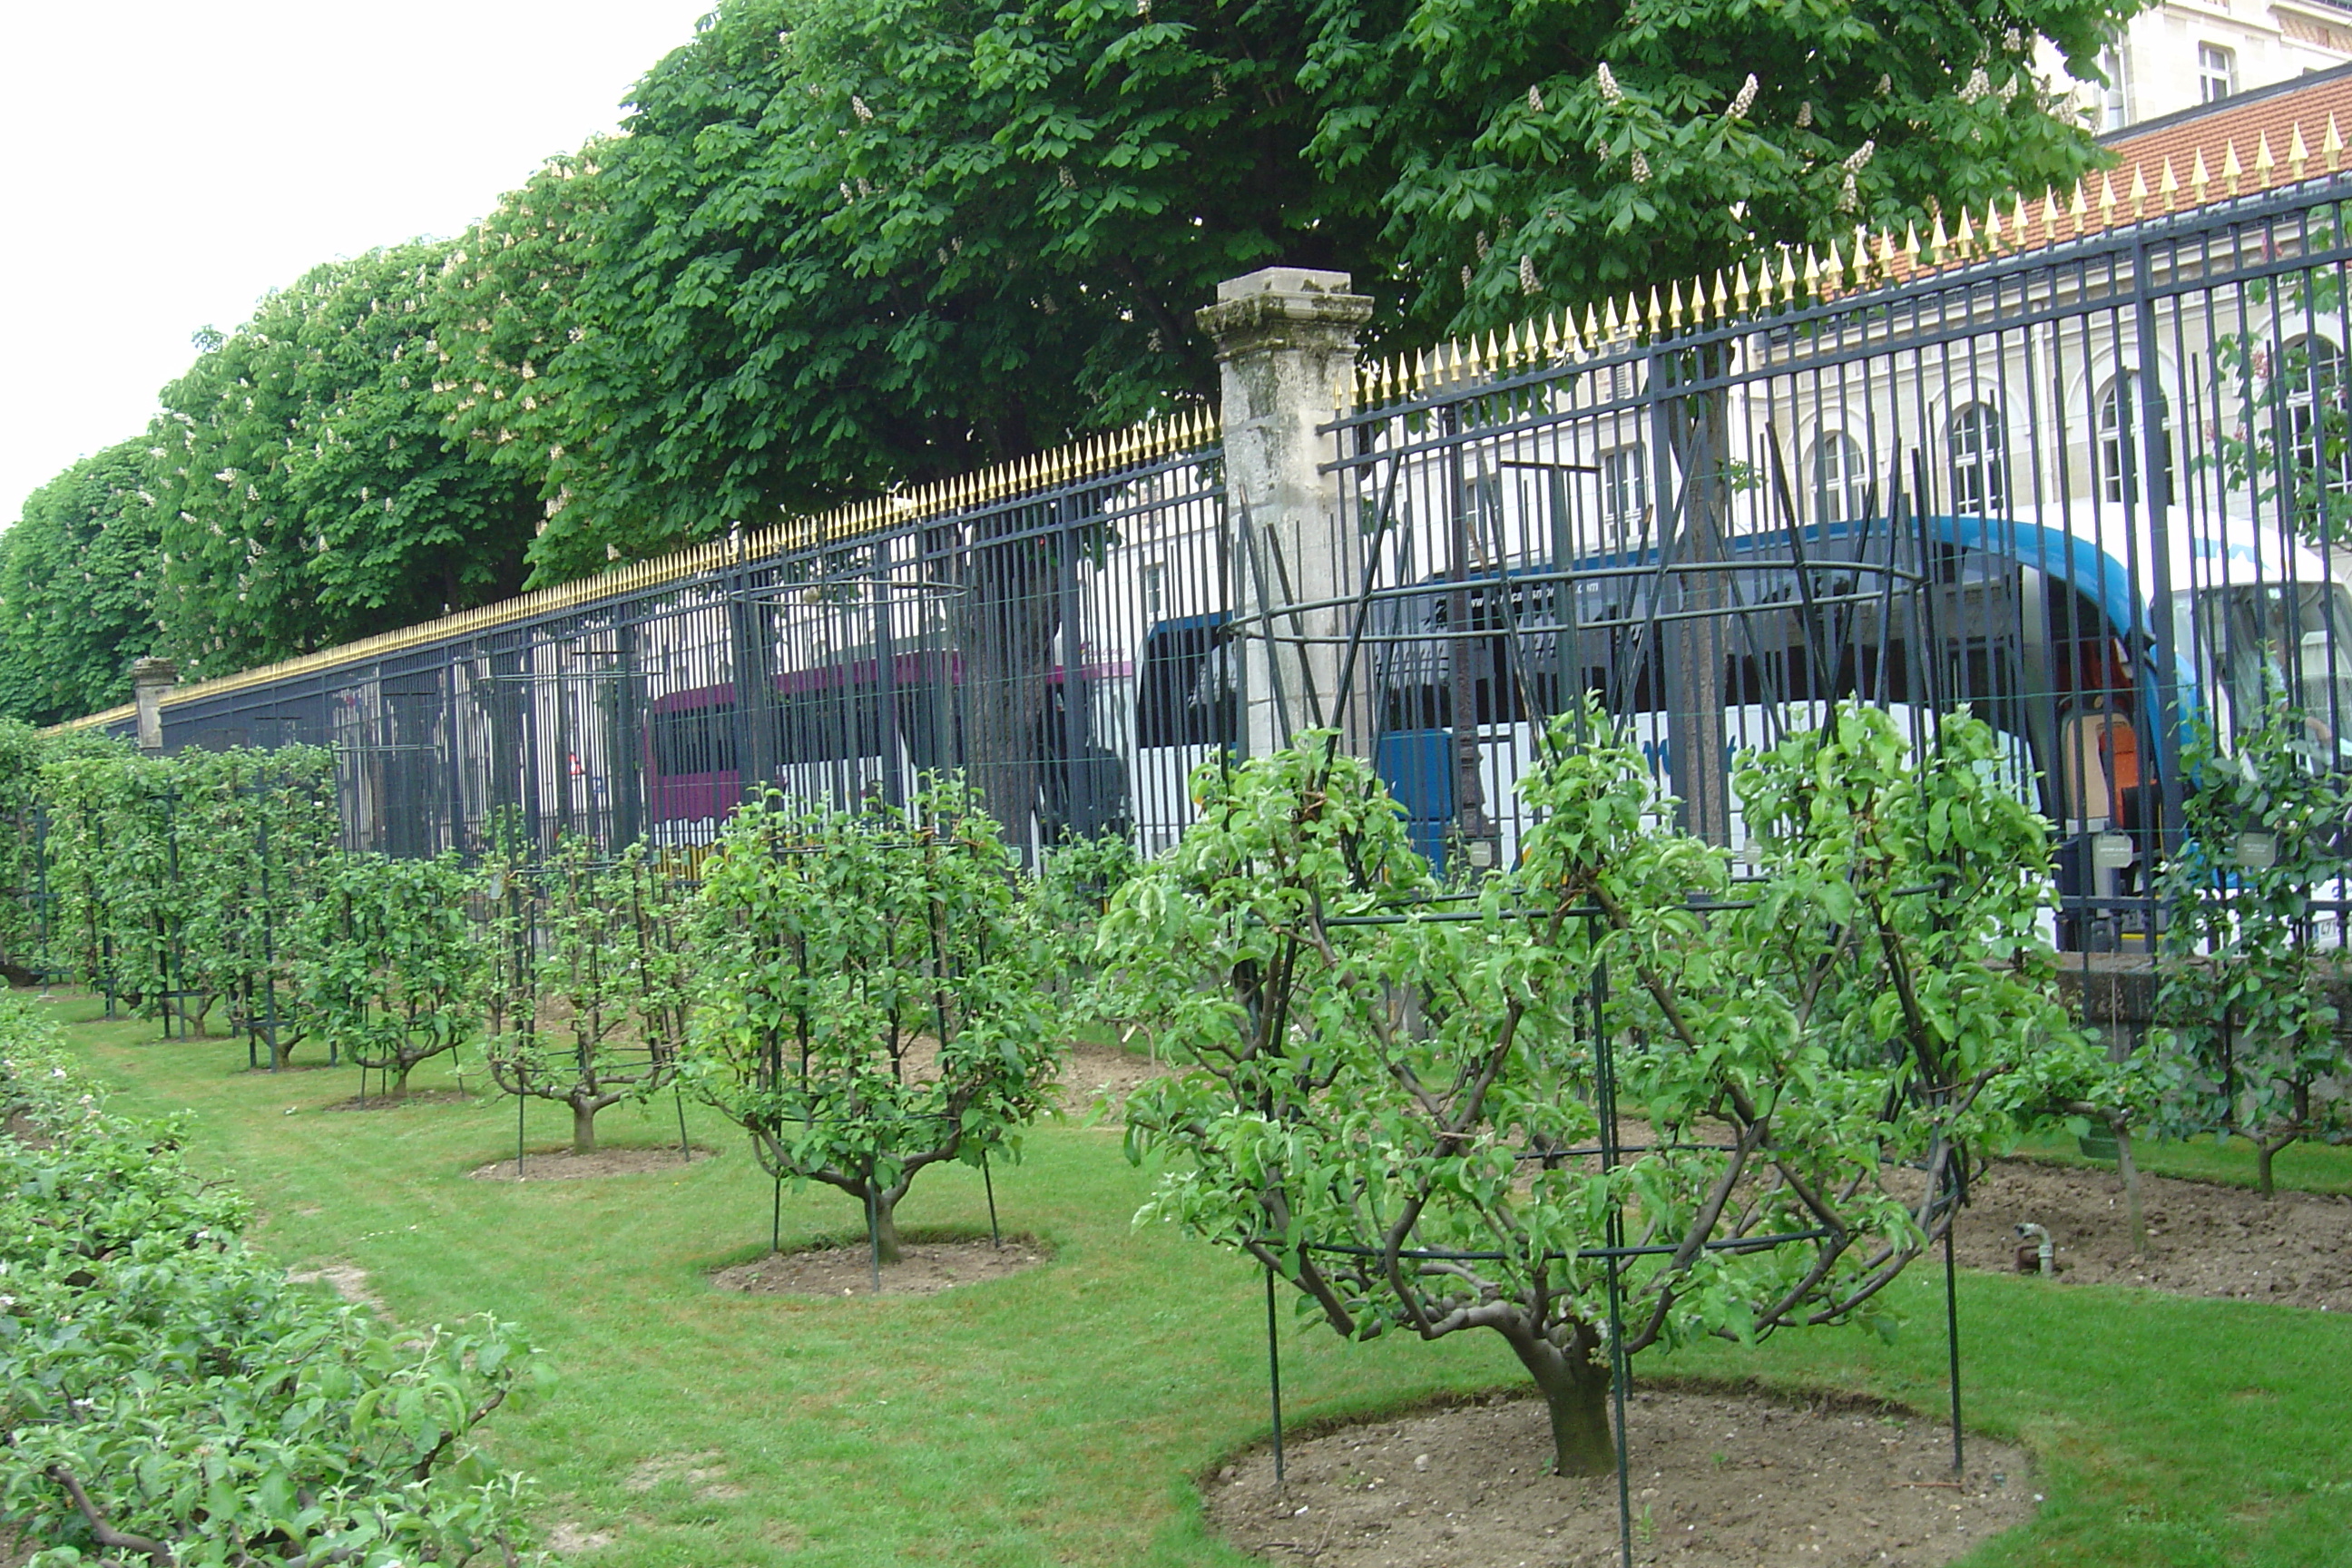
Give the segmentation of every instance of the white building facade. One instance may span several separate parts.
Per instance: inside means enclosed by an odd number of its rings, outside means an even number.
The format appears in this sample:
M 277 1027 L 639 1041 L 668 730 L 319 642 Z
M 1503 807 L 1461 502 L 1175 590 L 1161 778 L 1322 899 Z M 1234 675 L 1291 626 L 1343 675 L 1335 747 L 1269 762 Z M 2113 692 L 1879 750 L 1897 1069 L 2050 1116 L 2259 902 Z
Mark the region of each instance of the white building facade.
M 2105 83 L 2071 78 L 2056 52 L 2044 45 L 2042 68 L 2046 79 L 2071 93 L 2087 122 L 2099 133 L 2113 132 L 2247 91 L 2352 62 L 2352 6 L 2327 0 L 2166 0 L 2145 10 L 2120 30 L 2099 58 Z

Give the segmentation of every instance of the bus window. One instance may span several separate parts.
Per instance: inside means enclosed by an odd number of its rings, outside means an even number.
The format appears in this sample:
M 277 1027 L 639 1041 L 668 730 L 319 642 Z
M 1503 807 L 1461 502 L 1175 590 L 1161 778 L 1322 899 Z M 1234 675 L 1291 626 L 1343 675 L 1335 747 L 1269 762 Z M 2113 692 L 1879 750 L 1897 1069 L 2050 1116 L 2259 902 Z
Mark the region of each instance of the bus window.
M 816 689 L 779 693 L 775 716 L 776 760 L 782 765 L 842 761 L 883 755 L 887 730 L 880 694 L 869 684 Z
M 2352 724 L 2352 592 L 2331 583 L 2227 584 L 2200 590 L 2195 594 L 2197 642 L 2204 667 L 2237 726 L 2252 724 L 2271 702 L 2283 700 L 2301 710 L 2323 755 L 2352 759 L 2352 742 L 2340 734 Z
M 685 707 L 656 710 L 648 719 L 656 773 L 667 778 L 734 772 L 733 706 L 730 705 Z
M 1239 734 L 1236 694 L 1229 651 L 1218 633 L 1230 617 L 1220 613 L 1162 623 L 1151 628 L 1145 639 L 1137 699 L 1137 745 L 1143 749 L 1234 742 Z

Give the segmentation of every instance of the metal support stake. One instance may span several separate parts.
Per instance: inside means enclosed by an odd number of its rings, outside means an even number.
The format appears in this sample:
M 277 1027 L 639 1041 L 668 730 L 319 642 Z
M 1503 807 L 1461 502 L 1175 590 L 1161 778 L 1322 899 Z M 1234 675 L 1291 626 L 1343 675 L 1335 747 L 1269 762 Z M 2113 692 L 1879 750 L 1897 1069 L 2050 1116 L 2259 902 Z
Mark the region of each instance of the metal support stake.
M 1265 1269 L 1266 1323 L 1274 1458 L 1277 1489 L 1284 1485 L 1286 1479 L 1275 1270 L 1270 1263 Z
M 674 1088 L 674 1099 L 680 1134 L 680 1146 L 682 1162 L 691 1163 L 691 1152 L 683 1105 L 682 1091 Z
M 880 1290 L 878 1226 L 878 1208 L 873 1176 L 869 1175 L 866 1184 L 866 1200 L 869 1242 L 869 1262 L 873 1292 L 878 1295 Z
M 1633 1556 L 1629 1475 L 1629 1448 L 1626 1426 L 1626 1398 L 1631 1363 L 1624 1351 L 1620 1249 L 1625 1245 L 1622 1205 L 1612 1203 L 1604 1232 L 1611 1254 L 1606 1262 L 1622 1568 L 1633 1568 Z M 1603 1170 L 1613 1170 L 1620 1161 L 1613 1056 L 1608 1031 L 1608 975 L 1605 961 L 1595 964 L 1591 986 L 1596 1100 Z
M 1961 1399 L 1960 1354 L 1958 1335 L 1957 1295 L 1953 1230 L 1962 1193 L 1962 1179 L 1956 1176 L 1952 1181 L 1951 1203 L 1954 1210 L 1948 1217 L 1943 1241 L 1945 1275 L 1953 1471 L 1957 1477 L 1962 1470 L 1964 1455 Z M 1952 1154 L 1957 1161 L 1966 1158 L 1956 1146 Z
M 992 1246 L 1001 1248 L 1002 1243 L 997 1210 L 993 1195 L 992 1173 L 987 1154 L 983 1150 L 981 1162 L 991 1221 Z
M 772 1198 L 772 1253 L 781 1253 L 781 1198 L 782 1178 L 779 1174 L 774 1179 Z

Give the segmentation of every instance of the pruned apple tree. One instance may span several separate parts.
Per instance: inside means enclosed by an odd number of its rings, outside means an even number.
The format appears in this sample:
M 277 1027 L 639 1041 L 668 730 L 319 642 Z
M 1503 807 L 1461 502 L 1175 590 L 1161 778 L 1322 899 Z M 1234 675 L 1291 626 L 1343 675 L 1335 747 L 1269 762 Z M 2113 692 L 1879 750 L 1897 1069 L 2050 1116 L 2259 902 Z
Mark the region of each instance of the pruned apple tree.
M 1748 1342 L 1787 1325 L 1885 1320 L 1881 1291 L 1949 1222 L 1955 1163 L 2050 1098 L 2050 1066 L 2020 1070 L 2038 1051 L 2081 1058 L 2089 1047 L 2054 1004 L 2033 917 L 2047 895 L 2043 827 L 2000 784 L 1991 733 L 1971 719 L 1951 719 L 1923 763 L 1884 715 L 1852 710 L 1747 762 L 1738 781 L 1762 858 L 1759 878 L 1734 885 L 1725 853 L 1678 832 L 1639 753 L 1593 708 L 1560 720 L 1524 790 L 1536 818 L 1515 866 L 1444 898 L 1374 773 L 1321 735 L 1240 768 L 1195 773 L 1200 821 L 1118 895 L 1100 938 L 1110 997 L 1185 1069 L 1138 1091 L 1128 1110 L 1129 1153 L 1170 1160 L 1139 1220 L 1169 1220 L 1247 1254 L 1297 1289 L 1302 1315 L 1353 1340 L 1491 1330 L 1507 1342 L 1548 1401 L 1558 1469 L 1589 1475 L 1614 1468 L 1606 1400 L 1616 1354 L 1714 1335 Z
M 2272 1196 L 2275 1155 L 2296 1141 L 2352 1142 L 2352 1066 L 2331 992 L 2343 980 L 2340 949 L 2329 950 L 2312 903 L 2338 888 L 2348 868 L 2342 844 L 2352 793 L 2315 740 L 2312 720 L 2279 695 L 2228 742 L 2202 726 L 2186 749 L 2185 770 L 2199 784 L 2184 803 L 2184 841 L 2158 879 L 2168 918 L 2159 954 L 2154 1060 L 2159 1127 L 2175 1136 L 2244 1135 L 2254 1148 L 2258 1189 Z
M 572 1110 L 574 1153 L 594 1151 L 598 1113 L 618 1104 L 642 1102 L 672 1085 L 685 1036 L 687 957 L 683 939 L 685 899 L 656 858 L 637 844 L 604 864 L 593 842 L 572 837 L 536 866 L 516 856 L 491 865 L 483 894 L 490 910 L 485 1058 L 493 1080 L 503 1092 L 561 1103 Z
M 436 1057 L 454 1051 L 478 1026 L 483 952 L 467 907 L 477 880 L 452 853 L 432 859 L 402 859 L 372 853 L 332 857 L 319 874 L 317 895 L 298 925 L 295 973 L 306 1021 L 342 1058 L 383 1073 L 391 1097 L 405 1096 L 413 1069 Z
M 861 1202 L 881 1261 L 899 1260 L 896 1208 L 921 1171 L 947 1161 L 978 1163 L 992 1153 L 1017 1154 L 1019 1131 L 1048 1106 L 1066 1046 L 1043 986 L 1046 956 L 1024 908 L 1019 861 L 963 784 L 934 780 L 904 809 L 876 800 L 849 812 L 771 795 L 738 808 L 704 871 L 696 914 L 697 999 L 688 1068 L 700 1093 L 749 1132 L 759 1163 L 778 1180 L 829 1185 Z

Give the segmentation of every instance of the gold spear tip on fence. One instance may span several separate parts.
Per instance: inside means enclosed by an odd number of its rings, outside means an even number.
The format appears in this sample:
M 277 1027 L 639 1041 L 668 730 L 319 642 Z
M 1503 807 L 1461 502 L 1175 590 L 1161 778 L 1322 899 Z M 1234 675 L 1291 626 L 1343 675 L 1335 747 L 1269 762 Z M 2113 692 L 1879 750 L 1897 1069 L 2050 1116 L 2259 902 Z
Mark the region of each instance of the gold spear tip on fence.
M 2267 133 L 2266 130 L 2259 132 L 2253 167 L 2260 183 L 2265 186 L 2272 183 L 2277 163 L 2268 142 Z
M 2223 162 L 2221 173 L 2231 196 L 2238 195 L 2244 170 L 2234 144 L 2234 138 L 2226 142 Z
M 2144 217 L 2150 192 L 2146 177 L 2144 165 L 2135 164 L 2130 190 L 2130 196 L 2134 218 Z
M 2338 129 L 2336 115 L 2331 110 L 2321 149 L 2324 160 L 2330 173 L 2339 170 L 2344 146 Z
M 2299 180 L 2305 177 L 2305 172 L 2310 154 L 2299 120 L 2293 126 L 2288 158 L 2292 178 Z

